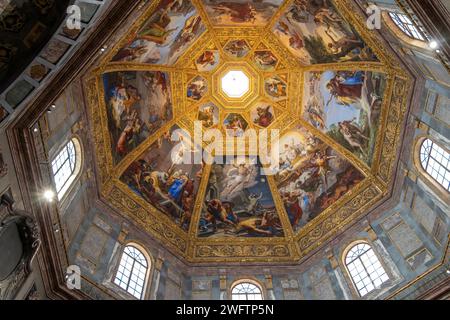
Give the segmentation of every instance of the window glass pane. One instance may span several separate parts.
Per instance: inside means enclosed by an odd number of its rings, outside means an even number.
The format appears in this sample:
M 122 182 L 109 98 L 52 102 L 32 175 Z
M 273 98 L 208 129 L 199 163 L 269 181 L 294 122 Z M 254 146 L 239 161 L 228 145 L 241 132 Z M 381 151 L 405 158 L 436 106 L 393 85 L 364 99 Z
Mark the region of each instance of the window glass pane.
M 147 273 L 148 265 L 147 260 L 141 251 L 136 248 L 132 246 L 127 246 L 124 250 L 121 259 L 120 263 L 114 282 L 129 293 L 139 299 L 142 299 L 144 285 Z
M 430 139 L 426 139 L 423 143 L 420 151 L 421 163 L 424 170 L 436 181 L 444 187 L 448 191 L 450 191 L 450 154 L 445 150 L 441 147 L 432 142 Z
M 262 293 L 260 288 L 254 284 L 252 283 L 247 282 L 243 282 L 238 284 L 232 288 L 232 300 L 262 300 Z
M 389 279 L 384 269 L 370 246 L 365 243 L 361 243 L 354 246 L 349 250 L 345 258 L 346 266 L 355 285 L 360 295 L 363 296 L 369 293 L 380 286 Z
M 53 160 L 51 164 L 55 185 L 56 190 L 59 199 L 61 199 L 63 190 L 67 183 L 74 173 L 76 161 L 76 153 L 74 144 L 71 139 L 64 147 L 60 152 Z
M 425 39 L 423 35 L 425 31 L 421 28 L 419 29 L 410 19 L 407 15 L 399 13 L 393 12 L 389 12 L 390 16 L 396 25 L 408 36 L 414 39 L 425 41 Z

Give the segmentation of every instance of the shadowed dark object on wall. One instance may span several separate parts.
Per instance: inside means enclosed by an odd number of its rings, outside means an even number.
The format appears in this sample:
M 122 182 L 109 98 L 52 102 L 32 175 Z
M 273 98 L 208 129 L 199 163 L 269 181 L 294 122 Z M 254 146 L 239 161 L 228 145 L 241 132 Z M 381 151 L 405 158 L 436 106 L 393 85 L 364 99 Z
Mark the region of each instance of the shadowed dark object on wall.
M 39 231 L 35 221 L 27 213 L 13 209 L 13 201 L 10 196 L 3 194 L 0 200 L 0 208 L 2 211 L 6 209 L 6 216 L 0 223 L 0 298 L 1 300 L 14 298 L 18 290 L 31 272 L 31 265 L 34 257 L 40 247 Z

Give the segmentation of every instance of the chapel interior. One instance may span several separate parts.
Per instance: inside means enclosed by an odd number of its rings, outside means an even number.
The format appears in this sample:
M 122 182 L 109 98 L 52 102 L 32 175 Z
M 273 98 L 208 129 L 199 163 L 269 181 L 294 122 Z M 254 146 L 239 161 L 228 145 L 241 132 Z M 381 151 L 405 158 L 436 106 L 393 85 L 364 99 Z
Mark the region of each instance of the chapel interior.
M 450 0 L 11 0 L 0 2 L 0 300 L 449 300 L 450 294 Z

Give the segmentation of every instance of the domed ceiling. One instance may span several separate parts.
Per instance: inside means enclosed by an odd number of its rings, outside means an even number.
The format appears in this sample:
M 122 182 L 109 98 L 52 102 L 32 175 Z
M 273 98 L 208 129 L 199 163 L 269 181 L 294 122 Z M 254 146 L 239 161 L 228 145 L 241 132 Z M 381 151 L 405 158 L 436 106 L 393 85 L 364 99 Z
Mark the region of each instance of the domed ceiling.
M 351 1 L 306 0 L 202 1 L 163 0 L 150 5 L 130 30 L 124 30 L 124 38 L 108 52 L 86 81 L 101 193 L 103 200 L 136 223 L 179 257 L 191 262 L 294 262 L 362 216 L 389 193 L 405 111 L 409 80 L 394 57 L 380 45 L 383 41 L 375 30 L 371 32 Z M 260 141 L 269 141 L 265 147 Z

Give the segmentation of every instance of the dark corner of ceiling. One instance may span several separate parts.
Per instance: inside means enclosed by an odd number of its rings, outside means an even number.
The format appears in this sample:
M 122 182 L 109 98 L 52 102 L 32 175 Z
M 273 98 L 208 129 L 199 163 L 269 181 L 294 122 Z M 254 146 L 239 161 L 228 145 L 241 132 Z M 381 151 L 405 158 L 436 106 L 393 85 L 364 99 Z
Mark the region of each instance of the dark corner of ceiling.
M 74 0 L 11 0 L 4 5 L 0 10 L 0 92 L 2 92 L 23 72 L 50 40 L 66 16 L 67 8 Z

